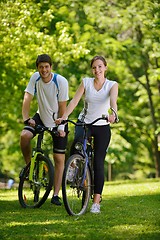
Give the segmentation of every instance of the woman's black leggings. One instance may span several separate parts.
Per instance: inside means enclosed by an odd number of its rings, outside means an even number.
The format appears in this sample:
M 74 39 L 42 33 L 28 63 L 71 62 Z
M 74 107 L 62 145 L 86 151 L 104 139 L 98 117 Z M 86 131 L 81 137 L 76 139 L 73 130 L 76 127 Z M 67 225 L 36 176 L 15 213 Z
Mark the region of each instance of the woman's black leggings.
M 101 194 L 103 189 L 104 183 L 104 162 L 107 150 L 110 142 L 111 134 L 110 125 L 97 126 L 91 125 L 93 126 L 89 126 L 89 136 L 93 136 L 94 140 L 94 193 L 97 194 Z M 82 128 L 84 127 L 76 126 L 75 131 L 75 136 L 71 149 L 71 155 L 75 152 L 75 148 L 74 147 L 75 143 L 79 141 L 82 142 L 84 129 Z

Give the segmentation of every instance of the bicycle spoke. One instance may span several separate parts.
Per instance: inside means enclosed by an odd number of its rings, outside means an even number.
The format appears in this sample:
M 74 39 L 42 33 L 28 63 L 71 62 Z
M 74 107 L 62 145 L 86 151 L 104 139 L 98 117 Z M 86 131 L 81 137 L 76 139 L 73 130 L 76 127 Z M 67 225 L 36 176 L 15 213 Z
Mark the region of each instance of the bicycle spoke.
M 19 190 L 18 188 L 19 201 L 22 206 L 23 207 L 34 208 L 39 207 L 44 203 L 48 196 L 53 185 L 53 166 L 49 159 L 45 158 L 44 156 L 38 155 L 34 167 L 31 179 L 30 180 L 29 174 L 30 168 L 30 164 L 26 167 L 20 177 Z
M 66 209 L 70 216 L 71 215 L 82 215 L 86 210 L 89 202 L 91 189 L 91 180 L 90 173 L 88 168 L 87 166 L 86 177 L 84 174 L 85 164 L 85 162 L 81 155 L 76 154 L 72 156 L 71 156 L 67 162 L 64 172 L 62 184 L 63 201 Z M 85 176 L 85 179 L 83 179 L 84 177 Z

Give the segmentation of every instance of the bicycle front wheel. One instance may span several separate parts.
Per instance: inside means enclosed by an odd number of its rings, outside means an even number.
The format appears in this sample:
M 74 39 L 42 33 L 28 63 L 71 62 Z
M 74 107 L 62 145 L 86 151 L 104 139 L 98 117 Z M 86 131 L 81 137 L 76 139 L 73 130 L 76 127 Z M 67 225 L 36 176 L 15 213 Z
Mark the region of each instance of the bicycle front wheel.
M 62 184 L 62 188 L 63 200 L 65 208 L 69 215 L 74 215 L 76 216 L 84 214 L 86 212 L 91 194 L 91 175 L 88 167 L 87 165 L 86 174 L 85 173 L 85 160 L 82 156 L 78 154 L 73 154 L 68 160 L 65 167 L 63 177 Z
M 52 162 L 46 157 L 41 154 L 38 154 L 34 165 L 33 173 L 31 179 L 29 179 L 29 176 L 31 163 L 30 163 L 23 169 L 22 170 L 20 174 L 20 180 L 18 190 L 18 195 L 19 201 L 22 207 L 27 208 L 39 208 L 46 200 L 52 188 L 53 184 L 53 177 L 54 171 Z

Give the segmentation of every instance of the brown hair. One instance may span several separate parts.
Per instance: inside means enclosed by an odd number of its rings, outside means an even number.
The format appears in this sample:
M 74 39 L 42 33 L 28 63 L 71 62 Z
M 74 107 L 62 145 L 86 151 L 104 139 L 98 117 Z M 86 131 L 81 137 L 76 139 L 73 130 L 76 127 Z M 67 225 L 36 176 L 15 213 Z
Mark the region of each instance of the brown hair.
M 100 56 L 97 56 L 93 57 L 93 59 L 91 61 L 90 67 L 91 65 L 91 68 L 94 62 L 94 61 L 99 60 L 100 60 L 105 64 L 103 65 L 107 66 L 107 63 L 104 57 Z
M 46 62 L 50 64 L 50 67 L 52 65 L 52 61 L 50 56 L 46 54 L 40 54 L 42 55 L 38 55 L 36 62 L 36 66 L 38 67 L 39 63 L 42 62 Z

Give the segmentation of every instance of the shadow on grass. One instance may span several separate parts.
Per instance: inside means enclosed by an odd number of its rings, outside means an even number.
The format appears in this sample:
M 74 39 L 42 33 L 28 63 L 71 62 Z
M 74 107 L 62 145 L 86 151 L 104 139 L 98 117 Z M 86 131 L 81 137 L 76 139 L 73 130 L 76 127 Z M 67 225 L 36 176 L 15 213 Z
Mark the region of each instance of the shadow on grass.
M 104 239 L 108 240 L 117 239 L 127 240 L 134 239 L 140 239 L 145 240 L 149 239 L 156 240 L 160 239 L 160 194 L 153 194 L 151 195 L 111 197 L 110 198 L 102 201 L 101 208 L 102 213 L 98 215 L 93 215 L 89 213 L 89 207 L 87 213 L 79 217 L 72 217 L 67 214 L 64 207 L 55 206 L 50 204 L 50 200 L 49 198 L 42 207 L 38 209 L 24 209 L 20 207 L 18 200 L 0 200 L 0 208 L 1 212 L 0 214 L 1 226 L 0 224 L 1 239 L 22 239 L 78 239 Z M 1 192 L 1 198 L 5 192 Z
M 145 179 L 141 180 L 143 179 L 132 180 L 128 179 L 130 180 L 121 180 L 111 181 L 107 181 L 104 183 L 108 186 L 111 185 L 115 185 L 119 186 L 117 185 L 122 185 L 134 183 L 134 185 L 136 184 L 145 183 L 143 182 L 148 183 L 153 183 L 151 182 L 156 183 L 156 182 L 160 183 L 160 178 L 147 178 L 149 179 Z

